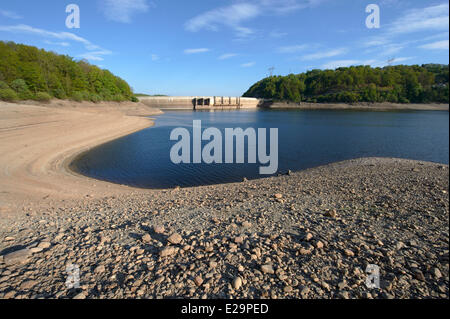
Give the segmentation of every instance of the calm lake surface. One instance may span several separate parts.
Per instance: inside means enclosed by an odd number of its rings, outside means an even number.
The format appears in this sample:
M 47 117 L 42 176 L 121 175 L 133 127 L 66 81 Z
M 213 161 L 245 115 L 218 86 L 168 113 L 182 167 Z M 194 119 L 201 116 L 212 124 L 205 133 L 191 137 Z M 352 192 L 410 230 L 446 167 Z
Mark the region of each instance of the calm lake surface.
M 311 111 L 257 110 L 253 111 L 195 112 L 187 111 L 168 111 L 163 115 L 156 117 L 155 126 L 98 147 L 82 155 L 72 166 L 81 174 L 102 180 L 144 188 L 171 188 L 177 186 L 183 187 L 242 181 L 243 177 L 250 179 L 259 178 L 259 164 L 173 164 L 170 159 L 170 150 L 177 141 L 170 141 L 170 132 L 177 127 L 186 127 L 192 133 L 192 120 L 201 120 L 203 129 L 210 127 L 219 128 L 224 136 L 224 128 L 279 128 L 279 172 L 284 174 L 288 170 L 296 171 L 338 161 L 362 157 L 394 157 L 428 161 L 449 164 L 449 112 L 441 111 L 371 112 L 365 111 L 331 111 L 317 110 Z

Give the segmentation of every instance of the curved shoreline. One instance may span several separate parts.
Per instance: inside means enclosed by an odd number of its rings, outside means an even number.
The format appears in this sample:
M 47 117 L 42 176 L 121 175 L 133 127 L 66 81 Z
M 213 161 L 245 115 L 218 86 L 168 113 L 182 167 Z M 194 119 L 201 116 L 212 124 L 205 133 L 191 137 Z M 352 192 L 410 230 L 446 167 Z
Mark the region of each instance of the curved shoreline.
M 11 211 L 15 208 L 29 206 L 44 199 L 61 200 L 69 198 L 81 198 L 87 196 L 99 196 L 112 193 L 121 193 L 125 191 L 130 191 L 130 187 L 89 179 L 70 170 L 69 163 L 77 156 L 91 148 L 149 127 L 153 125 L 153 121 L 143 116 L 162 114 L 160 110 L 133 103 L 77 103 L 66 101 L 52 101 L 52 104 L 38 105 L 16 104 L 2 102 L 0 106 L 0 137 L 1 143 L 0 170 L 0 212 Z

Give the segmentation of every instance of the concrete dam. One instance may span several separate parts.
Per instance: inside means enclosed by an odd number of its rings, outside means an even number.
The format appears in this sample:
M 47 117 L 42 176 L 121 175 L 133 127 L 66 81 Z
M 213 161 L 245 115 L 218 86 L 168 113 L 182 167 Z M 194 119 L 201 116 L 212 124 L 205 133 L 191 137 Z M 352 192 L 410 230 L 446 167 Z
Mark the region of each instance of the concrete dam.
M 206 96 L 200 97 L 189 96 L 167 97 L 157 96 L 159 97 L 139 97 L 140 102 L 152 107 L 156 107 L 164 109 L 179 109 L 202 110 L 207 110 L 238 109 L 245 109 L 256 108 L 261 104 L 261 100 L 255 98 L 233 97 L 220 97 L 216 96 L 210 97 Z

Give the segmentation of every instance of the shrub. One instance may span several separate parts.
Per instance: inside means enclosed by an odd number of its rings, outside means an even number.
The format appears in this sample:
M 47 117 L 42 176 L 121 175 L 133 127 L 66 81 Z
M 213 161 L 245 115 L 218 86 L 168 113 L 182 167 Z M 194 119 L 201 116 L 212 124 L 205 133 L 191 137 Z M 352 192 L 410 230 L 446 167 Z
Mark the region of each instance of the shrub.
M 10 88 L 4 81 L 0 81 L 0 89 L 10 89 Z
M 7 89 L 0 89 L 0 100 L 7 101 L 13 101 L 18 100 L 18 97 L 15 91 L 9 88 L 5 88 Z
M 33 96 L 29 89 L 27 84 L 26 83 L 23 79 L 16 79 L 10 85 L 13 90 L 17 93 L 19 98 L 24 100 L 29 99 L 31 99 Z
M 93 103 L 97 103 L 101 101 L 102 99 L 102 97 L 100 95 L 93 93 L 91 94 L 90 95 L 90 101 L 95 102 Z
M 45 92 L 39 92 L 34 96 L 34 100 L 43 102 L 47 102 L 51 100 L 52 97 L 47 93 Z
M 136 96 L 132 96 L 131 99 L 131 101 L 135 103 L 139 102 L 139 100 Z
M 77 91 L 72 94 L 71 99 L 78 102 L 82 102 L 83 100 L 83 93 L 78 91 Z
M 52 94 L 55 98 L 60 99 L 66 99 L 67 97 L 66 92 L 61 88 L 57 88 L 52 91 Z
M 119 94 L 117 94 L 112 97 L 112 101 L 119 102 L 125 101 L 126 100 L 123 95 Z

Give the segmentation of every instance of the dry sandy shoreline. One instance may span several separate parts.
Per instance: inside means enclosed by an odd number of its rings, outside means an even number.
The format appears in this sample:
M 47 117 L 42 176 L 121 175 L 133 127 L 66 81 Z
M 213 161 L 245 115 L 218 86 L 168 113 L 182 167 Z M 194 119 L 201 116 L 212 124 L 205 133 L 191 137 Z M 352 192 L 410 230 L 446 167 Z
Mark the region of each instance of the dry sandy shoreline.
M 119 186 L 104 182 L 91 180 L 76 174 L 68 169 L 67 165 L 74 156 L 95 146 L 140 130 L 153 125 L 152 121 L 146 117 L 163 113 L 158 109 L 150 108 L 140 103 L 77 103 L 66 101 L 53 101 L 49 104 L 37 105 L 26 104 L 0 103 L 0 214 L 11 212 L 17 207 L 21 207 L 47 199 L 58 200 L 66 198 L 78 198 L 88 196 L 99 196 L 111 193 L 129 191 L 127 187 Z
M 160 113 L 139 104 L 104 105 L 74 104 L 66 101 L 43 106 L 0 103 L 0 298 L 281 298 L 449 298 L 449 165 L 398 159 L 370 158 L 345 161 L 282 176 L 239 183 L 169 190 L 143 190 L 94 180 L 73 173 L 66 168 L 68 159 L 94 146 L 152 125 L 150 120 L 141 116 Z M 369 264 L 377 264 L 381 270 L 381 289 L 373 290 L 366 288 L 364 268 Z M 65 285 L 67 264 L 80 266 L 80 288 L 72 289 Z

